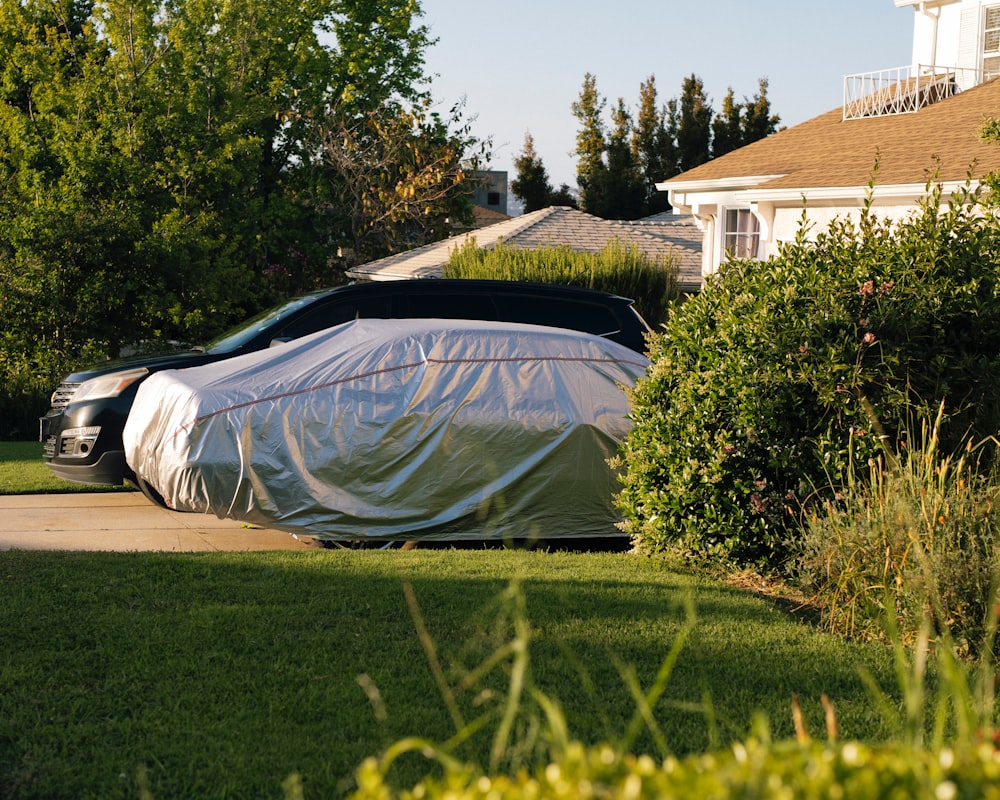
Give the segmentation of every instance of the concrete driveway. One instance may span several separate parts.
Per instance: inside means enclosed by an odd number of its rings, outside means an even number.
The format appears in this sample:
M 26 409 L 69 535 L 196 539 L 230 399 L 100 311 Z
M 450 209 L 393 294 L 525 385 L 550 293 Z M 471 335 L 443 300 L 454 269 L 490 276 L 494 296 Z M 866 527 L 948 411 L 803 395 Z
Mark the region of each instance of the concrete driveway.
M 0 496 L 0 550 L 23 549 L 50 550 L 197 552 L 218 551 L 299 550 L 315 547 L 310 539 L 299 538 L 289 533 L 246 526 L 242 523 L 207 515 L 172 512 L 154 505 L 138 492 L 103 492 L 94 493 Z

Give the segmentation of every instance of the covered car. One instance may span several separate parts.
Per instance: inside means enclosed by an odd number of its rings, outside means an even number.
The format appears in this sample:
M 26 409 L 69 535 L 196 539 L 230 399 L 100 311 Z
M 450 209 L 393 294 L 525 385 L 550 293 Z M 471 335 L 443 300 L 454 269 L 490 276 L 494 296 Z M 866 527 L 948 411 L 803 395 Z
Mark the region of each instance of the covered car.
M 353 541 L 507 539 L 611 536 L 617 534 L 613 496 L 618 484 L 608 461 L 631 426 L 626 391 L 649 366 L 647 358 L 608 339 L 564 329 L 501 322 L 360 319 L 265 350 L 209 365 L 155 373 L 141 385 L 125 426 L 124 443 L 129 467 L 174 509 L 206 513 L 324 539 Z

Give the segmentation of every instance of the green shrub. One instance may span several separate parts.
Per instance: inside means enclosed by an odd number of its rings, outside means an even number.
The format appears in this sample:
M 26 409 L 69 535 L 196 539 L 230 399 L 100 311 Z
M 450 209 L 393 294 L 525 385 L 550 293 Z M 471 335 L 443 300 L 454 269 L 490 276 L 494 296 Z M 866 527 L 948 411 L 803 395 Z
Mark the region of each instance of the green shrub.
M 510 688 L 503 702 L 503 723 L 497 726 L 489 767 L 457 757 L 456 750 L 484 720 L 472 724 L 456 718 L 457 736 L 443 745 L 418 736 L 395 741 L 378 757 L 367 758 L 355 772 L 357 786 L 350 800 L 424 799 L 431 800 L 602 798 L 727 798 L 865 800 L 880 798 L 1000 798 L 1000 751 L 996 737 L 992 658 L 974 665 L 958 660 L 948 646 L 931 651 L 926 635 L 910 650 L 892 635 L 898 683 L 904 700 L 900 706 L 868 675 L 873 705 L 894 730 L 886 742 L 840 741 L 835 705 L 824 695 L 826 742 L 812 740 L 797 699 L 790 697 L 796 738 L 773 741 L 766 720 L 757 718 L 749 739 L 678 758 L 661 744 L 659 757 L 633 752 L 637 724 L 658 732 L 657 704 L 682 653 L 685 637 L 694 631 L 694 610 L 689 606 L 684 634 L 673 643 L 651 689 L 632 688 L 638 711 L 624 736 L 592 747 L 572 738 L 556 698 L 547 697 L 535 688 L 528 665 L 528 634 L 520 604 L 512 612 L 519 633 L 460 684 L 465 688 L 478 688 L 487 673 L 507 664 Z M 413 756 L 426 758 L 426 776 L 408 790 L 392 781 L 394 761 Z M 447 706 L 455 704 L 418 611 L 414 618 Z M 518 602 L 519 592 L 514 585 L 506 593 L 507 602 Z M 294 774 L 286 786 L 299 787 Z M 507 724 L 528 718 L 530 725 Z M 411 611 L 417 607 L 410 593 Z
M 895 458 L 874 460 L 836 499 L 832 498 L 808 516 L 797 568 L 801 586 L 815 595 L 825 626 L 844 635 L 881 635 L 887 613 L 892 616 L 903 641 L 914 642 L 925 619 L 932 621 L 936 634 L 947 633 L 963 653 L 978 654 L 992 635 L 991 618 L 995 618 L 996 577 L 1000 574 L 997 509 L 1000 487 L 976 467 L 984 452 L 970 447 L 954 456 L 938 452 L 937 427 L 925 429 L 921 446 L 907 448 Z
M 604 291 L 633 299 L 637 310 L 655 330 L 666 321 L 670 307 L 678 297 L 677 281 L 678 267 L 672 259 L 649 259 L 636 246 L 613 238 L 599 253 L 577 251 L 567 246 L 546 246 L 531 250 L 516 248 L 501 242 L 491 248 L 480 248 L 473 242 L 455 252 L 443 271 L 444 277 L 532 281 L 579 286 Z
M 752 741 L 725 751 L 657 762 L 647 756 L 618 757 L 612 747 L 585 748 L 575 743 L 561 759 L 536 772 L 522 771 L 513 776 L 489 776 L 463 765 L 452 765 L 441 778 L 427 778 L 411 790 L 394 790 L 386 784 L 375 758 L 365 762 L 357 772 L 359 789 L 351 795 L 352 800 L 424 799 L 429 800 L 521 800 L 528 797 L 543 800 L 601 798 L 754 798 L 780 800 L 875 800 L 879 798 L 1000 798 L 1000 758 L 992 742 L 962 751 L 945 748 L 937 751 L 896 745 L 874 747 L 854 742 L 824 744 L 787 741 L 772 744 Z
M 651 345 L 652 368 L 631 394 L 635 425 L 623 446 L 623 487 L 618 500 L 625 528 L 645 550 L 715 553 L 741 563 L 781 565 L 800 532 L 800 516 L 806 501 L 844 486 L 852 466 L 899 446 L 913 422 L 933 418 L 941 401 L 947 410 L 940 432 L 942 449 L 951 450 L 969 436 L 982 438 L 1000 428 L 996 387 L 1000 374 L 1000 284 L 997 266 L 1000 226 L 992 216 L 982 216 L 974 194 L 967 192 L 942 209 L 939 190 L 933 190 L 913 217 L 897 223 L 878 218 L 869 203 L 856 220 L 839 218 L 810 242 L 804 222 L 798 237 L 768 261 L 732 261 L 702 293 L 680 306 Z

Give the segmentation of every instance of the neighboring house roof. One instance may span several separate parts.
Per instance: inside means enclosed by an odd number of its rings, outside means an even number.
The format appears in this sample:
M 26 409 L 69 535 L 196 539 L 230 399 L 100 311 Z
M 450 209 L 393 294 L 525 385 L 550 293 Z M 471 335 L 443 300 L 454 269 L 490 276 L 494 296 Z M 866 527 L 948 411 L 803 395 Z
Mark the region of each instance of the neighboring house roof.
M 502 241 L 506 245 L 523 249 L 534 249 L 547 246 L 568 246 L 575 250 L 598 253 L 615 237 L 633 244 L 651 257 L 672 255 L 679 260 L 681 290 L 695 291 L 701 288 L 701 233 L 691 219 L 661 215 L 637 221 L 623 221 L 605 220 L 571 208 L 554 206 L 500 222 L 471 232 L 355 267 L 349 272 L 356 277 L 371 280 L 383 280 L 440 276 L 453 251 L 473 241 L 480 247 L 489 248 Z
M 1000 113 L 1000 79 L 995 79 L 923 108 L 914 113 L 843 120 L 841 107 L 727 154 L 658 184 L 658 188 L 679 191 L 721 190 L 753 186 L 756 195 L 762 190 L 774 196 L 800 196 L 803 190 L 868 186 L 876 163 L 879 159 L 876 187 L 925 185 L 930 178 L 946 183 L 964 183 L 970 170 L 974 179 L 1000 167 L 1000 144 L 981 141 L 978 133 L 987 114 Z

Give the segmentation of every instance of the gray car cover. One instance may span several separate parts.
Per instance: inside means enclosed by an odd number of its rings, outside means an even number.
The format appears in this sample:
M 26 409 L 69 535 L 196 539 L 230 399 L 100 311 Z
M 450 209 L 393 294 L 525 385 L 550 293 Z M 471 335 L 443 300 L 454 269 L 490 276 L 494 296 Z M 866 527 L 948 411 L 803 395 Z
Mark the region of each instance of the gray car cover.
M 643 356 L 604 338 L 562 329 L 493 322 L 362 319 L 258 352 L 200 367 L 154 373 L 140 387 L 123 434 L 129 466 L 174 509 L 215 515 L 328 540 L 395 540 L 526 539 L 616 535 L 613 499 L 618 480 L 607 462 L 630 427 L 625 386 L 632 386 L 650 364 Z

